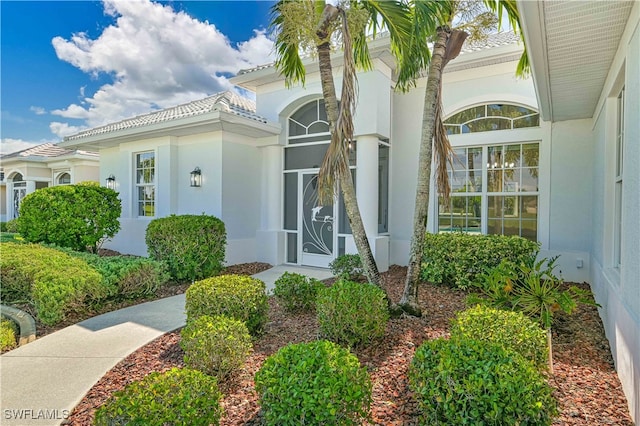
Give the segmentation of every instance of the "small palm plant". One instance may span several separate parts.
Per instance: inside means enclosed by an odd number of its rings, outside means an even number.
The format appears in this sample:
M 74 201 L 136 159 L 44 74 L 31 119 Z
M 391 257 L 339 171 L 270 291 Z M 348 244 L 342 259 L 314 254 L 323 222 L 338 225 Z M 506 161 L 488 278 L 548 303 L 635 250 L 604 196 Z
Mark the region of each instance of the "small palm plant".
M 567 314 L 574 313 L 579 303 L 598 306 L 590 296 L 589 292 L 572 285 L 567 291 L 562 289 L 562 280 L 554 272 L 558 255 L 549 259 L 545 258 L 537 261 L 533 257 L 527 261 L 518 265 L 504 259 L 497 267 L 487 269 L 473 285 L 480 290 L 480 294 L 474 294 L 469 297 L 469 303 L 479 303 L 502 309 L 520 311 L 539 323 L 547 332 L 549 351 L 549 369 L 553 374 L 551 329 L 555 314 L 561 311 Z

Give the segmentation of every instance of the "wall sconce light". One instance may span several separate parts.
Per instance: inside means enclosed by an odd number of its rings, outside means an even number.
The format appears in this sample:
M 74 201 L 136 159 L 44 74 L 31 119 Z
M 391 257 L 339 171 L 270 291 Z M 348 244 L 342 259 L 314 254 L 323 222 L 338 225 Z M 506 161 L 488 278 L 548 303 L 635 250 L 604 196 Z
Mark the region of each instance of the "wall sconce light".
M 110 174 L 106 179 L 106 187 L 110 189 L 115 190 L 116 186 L 116 179 L 114 175 L 112 174 Z
M 193 171 L 190 172 L 190 186 L 193 187 L 200 187 L 202 182 L 202 180 L 201 171 L 199 167 L 195 167 Z

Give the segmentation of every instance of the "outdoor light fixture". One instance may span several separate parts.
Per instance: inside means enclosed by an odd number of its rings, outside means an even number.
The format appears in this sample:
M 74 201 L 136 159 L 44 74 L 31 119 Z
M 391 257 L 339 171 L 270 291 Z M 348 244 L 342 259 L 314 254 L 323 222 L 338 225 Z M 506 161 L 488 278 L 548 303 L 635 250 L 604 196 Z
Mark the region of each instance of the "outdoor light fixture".
M 202 180 L 201 171 L 199 167 L 195 167 L 193 171 L 190 172 L 190 186 L 193 187 L 200 187 L 202 182 Z
M 106 179 L 106 187 L 110 189 L 115 190 L 116 186 L 116 179 L 114 175 L 112 174 L 110 174 Z

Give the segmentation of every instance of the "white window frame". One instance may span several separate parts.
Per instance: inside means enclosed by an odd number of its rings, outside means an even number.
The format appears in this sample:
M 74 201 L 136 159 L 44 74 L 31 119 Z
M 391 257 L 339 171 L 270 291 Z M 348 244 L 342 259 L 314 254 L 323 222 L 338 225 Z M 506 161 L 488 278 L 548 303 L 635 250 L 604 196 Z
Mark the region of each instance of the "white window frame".
M 150 151 L 146 151 L 134 153 L 133 176 L 133 183 L 135 216 L 141 218 L 155 218 L 157 211 L 157 153 L 151 149 Z M 138 168 L 139 160 L 140 156 L 148 154 L 152 154 L 153 162 L 153 167 L 151 168 L 153 172 L 153 177 L 152 182 L 138 182 L 138 170 L 145 170 L 148 168 Z M 153 200 L 150 201 L 146 200 L 140 200 L 139 193 L 140 188 L 146 188 L 149 187 L 153 189 Z M 153 215 L 140 214 L 141 210 L 140 211 L 141 202 L 144 205 L 149 205 L 153 206 Z M 143 209 L 144 212 L 147 209 Z
M 623 213 L 622 209 L 623 187 L 623 179 L 624 171 L 623 167 L 624 157 L 624 113 L 625 89 L 623 86 L 616 99 L 616 126 L 615 149 L 614 182 L 614 222 L 613 255 L 613 267 L 619 270 L 622 264 L 622 240 L 623 236 L 622 229 L 622 219 Z

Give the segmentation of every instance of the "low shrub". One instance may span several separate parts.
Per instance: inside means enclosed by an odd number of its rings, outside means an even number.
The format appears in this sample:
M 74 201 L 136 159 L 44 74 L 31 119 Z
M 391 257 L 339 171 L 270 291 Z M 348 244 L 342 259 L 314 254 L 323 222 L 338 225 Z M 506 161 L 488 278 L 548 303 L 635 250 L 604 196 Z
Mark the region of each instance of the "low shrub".
M 530 261 L 536 258 L 539 251 L 539 244 L 517 236 L 487 235 L 473 235 L 461 233 L 447 233 L 435 234 L 427 233 L 425 237 L 421 270 L 421 279 L 437 284 L 442 284 L 463 289 L 467 289 L 486 268 L 497 266 L 504 259 L 517 263 Z
M 52 325 L 62 321 L 69 312 L 81 309 L 87 301 L 100 299 L 106 297 L 109 293 L 109 289 L 105 286 L 99 273 L 82 260 L 56 250 L 38 245 L 28 244 L 2 243 L 2 255 L 0 259 L 0 277 L 2 284 L 0 292 L 3 301 L 16 303 L 25 302 L 33 305 L 40 321 L 45 324 Z
M 128 385 L 124 390 L 116 392 L 107 402 L 96 411 L 94 424 L 100 426 L 129 425 L 191 425 L 198 426 L 219 425 L 222 414 L 221 400 L 222 396 L 218 389 L 216 379 L 194 370 L 174 368 L 164 373 L 153 372 L 140 381 Z
M 7 222 L 0 222 L 0 232 L 8 232 L 7 229 Z
M 513 350 L 532 362 L 540 369 L 545 369 L 548 353 L 546 332 L 537 324 L 521 313 L 496 309 L 478 305 L 459 313 L 453 322 L 451 330 L 451 339 L 459 338 L 491 342 L 499 344 L 507 349 Z
M 282 426 L 313 425 L 360 425 L 368 416 L 372 399 L 372 385 L 366 369 L 360 365 L 358 358 L 346 349 L 327 341 L 316 341 L 310 343 L 290 344 L 266 359 L 262 367 L 255 375 L 256 390 L 259 396 L 266 424 Z
M 361 259 L 358 254 L 345 254 L 339 256 L 328 264 L 333 274 L 337 277 L 352 281 L 360 280 L 363 276 L 364 271 Z
M 546 382 L 545 378 L 532 364 L 517 353 L 494 343 L 467 339 L 456 339 L 446 340 L 442 338 L 426 342 L 417 349 L 409 369 L 410 388 L 414 393 L 420 409 L 423 424 L 464 425 L 482 425 L 489 424 L 512 425 L 550 425 L 557 412 L 556 402 L 552 395 L 552 389 Z
M 79 184 L 49 187 L 40 189 L 29 194 L 20 203 L 20 217 L 18 221 L 18 231 L 28 242 L 54 244 L 80 251 L 91 251 L 96 252 L 105 238 L 113 237 L 120 228 L 121 203 L 116 192 L 110 189 L 100 186 L 94 182 L 84 182 Z
M 252 348 L 251 338 L 246 325 L 242 322 L 222 315 L 213 317 L 203 315 L 189 322 L 181 332 L 181 346 L 185 353 L 184 358 L 186 366 L 215 377 L 219 380 L 223 380 L 234 372 L 242 367 Z
M 147 258 L 127 256 L 110 256 L 104 257 L 89 253 L 75 251 L 59 247 L 53 247 L 75 257 L 82 259 L 101 274 L 104 285 L 110 289 L 110 296 L 116 296 L 123 299 L 132 299 L 155 294 L 158 288 L 167 282 L 170 278 L 163 263 Z
M 315 308 L 316 299 L 318 291 L 324 287 L 323 283 L 318 280 L 300 274 L 285 272 L 282 276 L 275 281 L 274 294 L 286 310 L 291 312 L 311 310 Z
M 249 331 L 253 336 L 259 334 L 267 320 L 268 306 L 268 300 L 265 292 L 266 288 L 264 282 L 252 277 L 231 274 L 208 278 L 194 283 L 186 290 L 186 311 L 188 321 L 192 321 L 198 317 L 204 315 L 214 316 L 223 315 L 245 322 Z
M 2 232 L 13 233 L 18 233 L 18 219 L 13 219 L 5 223 L 5 227 L 2 231 Z
M 16 346 L 17 342 L 16 336 L 18 331 L 16 324 L 12 321 L 7 319 L 2 318 L 0 321 L 0 352 L 4 352 L 12 349 Z
M 172 216 L 152 220 L 147 227 L 145 240 L 148 248 L 149 256 L 153 259 L 165 262 L 172 277 L 177 280 L 195 280 L 216 275 L 222 271 L 225 256 L 226 240 L 226 232 L 224 224 L 221 220 L 213 216 L 201 215 L 170 215 Z
M 384 292 L 379 288 L 370 284 L 339 280 L 332 286 L 321 290 L 317 297 L 316 308 L 320 332 L 322 336 L 337 343 L 344 344 L 350 347 L 369 343 L 383 337 L 389 317 L 387 302 Z

